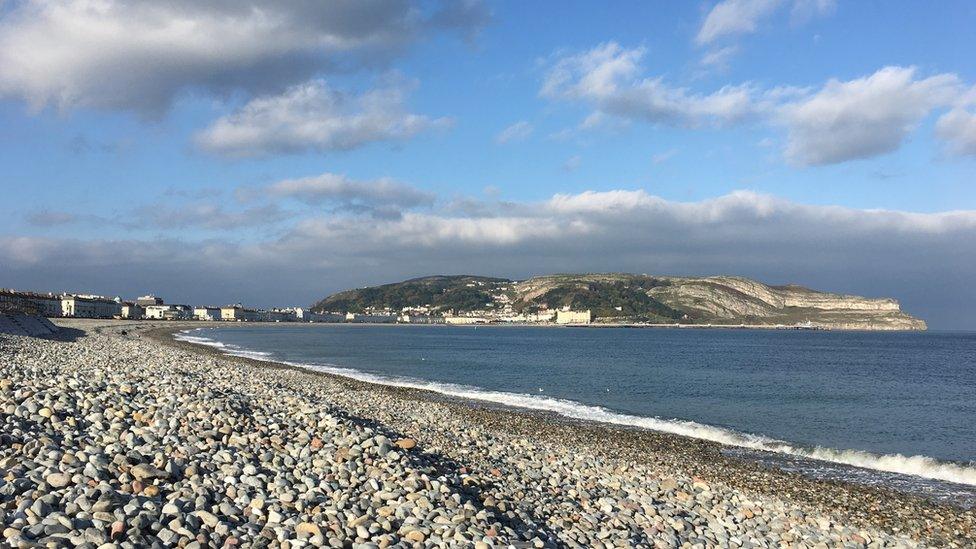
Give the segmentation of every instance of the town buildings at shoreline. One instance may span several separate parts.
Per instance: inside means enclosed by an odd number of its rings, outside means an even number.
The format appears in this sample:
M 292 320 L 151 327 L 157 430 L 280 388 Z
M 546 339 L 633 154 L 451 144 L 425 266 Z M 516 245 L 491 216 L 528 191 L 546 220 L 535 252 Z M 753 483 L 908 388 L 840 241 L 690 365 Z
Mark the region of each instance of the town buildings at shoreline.
M 223 321 L 228 322 L 299 322 L 437 324 L 462 325 L 497 323 L 530 323 L 589 324 L 592 320 L 591 311 L 549 310 L 532 313 L 516 313 L 509 311 L 504 314 L 484 311 L 452 312 L 441 314 L 408 308 L 399 311 L 387 310 L 369 310 L 362 313 L 346 312 L 315 312 L 303 307 L 260 309 L 248 308 L 239 303 L 227 306 L 168 304 L 161 298 L 151 294 L 129 301 L 120 298 L 86 294 L 60 293 L 43 293 L 0 288 L 0 311 L 13 310 L 48 317 L 123 319 Z

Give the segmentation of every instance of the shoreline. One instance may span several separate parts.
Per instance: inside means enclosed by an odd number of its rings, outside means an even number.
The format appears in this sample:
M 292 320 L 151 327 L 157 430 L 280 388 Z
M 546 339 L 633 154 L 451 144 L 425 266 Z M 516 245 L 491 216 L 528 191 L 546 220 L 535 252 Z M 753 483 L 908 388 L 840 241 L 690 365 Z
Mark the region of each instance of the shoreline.
M 890 523 L 874 520 L 880 517 L 917 517 L 897 527 L 901 530 L 931 531 L 931 524 L 922 524 L 935 516 L 957 516 L 969 533 L 965 539 L 976 539 L 976 508 L 967 509 L 891 489 L 836 480 L 813 479 L 804 475 L 762 465 L 748 459 L 727 455 L 725 451 L 743 448 L 712 441 L 635 426 L 612 424 L 593 420 L 572 418 L 554 412 L 448 395 L 422 388 L 405 387 L 355 379 L 341 374 L 320 371 L 267 359 L 258 359 L 228 354 L 215 347 L 174 339 L 176 333 L 199 326 L 190 323 L 179 327 L 162 327 L 147 334 L 160 343 L 174 345 L 207 355 L 214 355 L 263 367 L 291 370 L 381 392 L 389 392 L 412 400 L 445 403 L 459 414 L 472 414 L 476 419 L 491 423 L 493 414 L 509 416 L 511 420 L 527 428 L 526 435 L 556 429 L 564 439 L 580 440 L 574 430 L 584 431 L 588 438 L 602 442 L 591 449 L 611 455 L 626 455 L 636 460 L 650 452 L 672 452 L 693 463 L 685 463 L 691 474 L 721 481 L 739 489 L 779 495 L 787 494 L 795 500 L 829 512 L 843 511 L 856 520 L 865 520 L 865 525 L 891 527 Z M 553 325 L 548 327 L 626 327 L 600 325 L 594 326 Z M 862 512 L 868 506 L 876 516 L 870 517 Z M 942 537 L 938 544 L 947 543 L 950 537 Z M 487 325 L 504 328 L 510 325 Z
M 285 322 L 251 321 L 240 322 L 226 321 L 188 320 L 114 319 L 78 319 L 59 317 L 54 317 L 54 321 L 63 318 L 67 320 L 109 320 L 138 323 L 166 323 L 200 325 L 200 327 L 226 327 L 255 325 L 262 326 L 311 326 L 414 327 L 485 328 L 621 328 L 629 329 L 740 330 L 818 332 L 862 332 L 866 333 L 877 332 L 888 333 L 892 332 L 917 333 L 932 331 L 927 328 L 855 328 L 824 326 L 801 326 L 777 324 L 715 324 L 615 323 L 593 322 L 586 324 L 529 323 L 525 322 L 495 322 L 463 324 L 388 322 L 390 323 L 352 322 Z
M 563 419 L 647 430 L 718 443 L 730 453 L 743 455 L 752 454 L 756 461 L 804 463 L 802 474 L 843 479 L 850 474 L 861 476 L 861 471 L 875 477 L 860 483 L 885 486 L 883 475 L 893 475 L 897 484 L 915 479 L 924 485 L 903 488 L 901 493 L 922 494 L 930 491 L 925 482 L 942 485 L 942 492 L 924 496 L 934 500 L 965 508 L 976 508 L 976 469 L 961 462 L 945 461 L 924 455 L 893 453 L 885 454 L 853 449 L 799 446 L 791 442 L 695 421 L 634 415 L 609 409 L 599 405 L 552 397 L 493 390 L 471 385 L 444 383 L 418 378 L 390 377 L 333 364 L 321 365 L 289 362 L 285 364 L 311 372 L 324 373 L 371 384 L 428 391 L 440 398 L 453 398 L 473 405 L 490 406 L 558 417 Z M 266 353 L 225 347 L 219 341 L 195 335 L 205 328 L 174 331 L 174 339 L 214 349 L 228 355 L 281 364 Z M 833 473 L 824 473 L 823 466 L 834 469 Z
M 296 506 L 285 482 L 285 499 L 266 498 L 274 514 L 249 512 L 248 495 L 239 491 L 228 509 L 229 495 L 214 494 L 202 512 L 220 525 L 200 527 L 212 544 L 231 536 L 247 544 L 257 539 L 332 542 L 336 536 L 369 545 L 425 546 L 450 534 L 478 547 L 616 546 L 689 544 L 808 546 L 971 546 L 976 538 L 976 513 L 881 488 L 812 479 L 725 454 L 722 444 L 649 430 L 565 418 L 554 414 L 471 401 L 423 390 L 370 383 L 289 365 L 224 354 L 217 349 L 172 339 L 174 332 L 201 327 L 200 323 L 62 320 L 57 323 L 77 333 L 61 342 L 10 337 L 15 360 L 3 366 L 17 383 L 84 385 L 94 379 L 114 379 L 113 386 L 132 392 L 165 423 L 174 412 L 158 408 L 179 392 L 181 401 L 207 412 L 187 420 L 222 418 L 226 410 L 248 422 L 238 436 L 228 423 L 229 438 L 210 438 L 216 425 L 189 431 L 215 451 L 256 430 L 303 424 L 304 418 L 319 418 L 306 431 L 282 430 L 283 439 L 260 437 L 268 459 L 282 448 L 328 479 L 355 463 L 364 473 L 379 467 L 400 475 L 422 470 L 474 514 L 453 517 L 450 500 L 441 512 L 429 481 L 424 495 L 377 491 L 390 501 L 352 508 L 361 518 L 351 517 L 347 506 L 336 515 L 327 507 Z M 373 455 L 367 439 L 350 447 L 360 454 L 338 457 L 348 442 L 334 433 L 332 416 L 359 433 L 384 433 L 391 439 L 413 440 L 416 448 L 396 452 L 397 462 Z M 166 498 L 175 498 L 185 484 L 156 481 Z M 225 457 L 237 460 L 260 457 L 242 446 Z M 117 395 L 98 388 L 91 398 L 117 402 Z M 433 513 L 414 517 L 417 502 L 434 505 Z M 31 529 L 25 522 L 21 531 L 4 530 L 8 541 Z M 322 450 L 308 443 L 311 432 L 325 442 Z M 0 456 L 0 468 L 8 468 L 16 456 Z M 322 527 L 319 535 L 308 535 L 309 521 Z M 261 459 L 269 475 L 285 474 Z M 333 497 L 352 494 L 352 486 L 332 492 Z M 225 478 L 203 476 L 200 487 Z M 130 518 L 117 508 L 114 515 L 128 525 Z M 132 528 L 127 535 L 159 535 Z M 126 493 L 126 485 L 110 480 L 114 489 Z M 167 526 L 166 535 L 189 537 Z M 281 445 L 292 437 L 305 446 Z

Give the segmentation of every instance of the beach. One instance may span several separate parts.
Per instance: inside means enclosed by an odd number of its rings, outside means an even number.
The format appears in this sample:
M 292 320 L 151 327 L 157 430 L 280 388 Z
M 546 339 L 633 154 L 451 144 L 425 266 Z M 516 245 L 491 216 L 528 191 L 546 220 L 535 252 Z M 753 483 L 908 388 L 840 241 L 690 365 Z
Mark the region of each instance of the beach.
M 173 340 L 173 333 L 200 324 L 59 320 L 64 332 L 59 340 L 0 336 L 0 478 L 0 517 L 9 546 L 125 546 L 390 547 L 394 546 L 559 547 L 966 547 L 976 545 L 976 513 L 888 490 L 811 479 L 726 455 L 721 444 L 646 430 L 608 425 L 459 399 L 421 390 L 378 385 L 264 361 L 222 355 L 216 350 Z

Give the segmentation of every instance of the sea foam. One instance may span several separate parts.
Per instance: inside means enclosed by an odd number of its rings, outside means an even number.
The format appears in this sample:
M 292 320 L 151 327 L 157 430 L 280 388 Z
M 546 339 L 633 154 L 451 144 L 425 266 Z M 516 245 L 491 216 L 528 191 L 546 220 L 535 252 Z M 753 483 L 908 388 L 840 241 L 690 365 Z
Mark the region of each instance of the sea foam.
M 618 413 L 606 408 L 548 396 L 488 390 L 472 386 L 428 381 L 411 378 L 378 375 L 340 366 L 276 361 L 296 367 L 337 375 L 365 382 L 430 391 L 448 396 L 554 413 L 568 418 L 641 428 L 715 442 L 726 445 L 836 463 L 873 470 L 916 476 L 929 479 L 976 486 L 976 466 L 945 462 L 923 455 L 879 454 L 858 450 L 847 450 L 822 447 L 802 447 L 780 440 L 686 420 L 631 415 Z M 228 345 L 205 337 L 190 335 L 195 330 L 188 330 L 174 335 L 177 340 L 218 348 L 226 354 L 272 362 L 271 353 L 246 350 L 235 345 Z

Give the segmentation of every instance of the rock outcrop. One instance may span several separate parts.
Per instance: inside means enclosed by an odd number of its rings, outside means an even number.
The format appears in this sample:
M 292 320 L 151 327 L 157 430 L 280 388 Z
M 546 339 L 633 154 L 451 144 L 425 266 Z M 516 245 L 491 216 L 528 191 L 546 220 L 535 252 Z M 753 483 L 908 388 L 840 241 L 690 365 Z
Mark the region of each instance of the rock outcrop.
M 649 292 L 652 296 L 670 307 L 684 311 L 692 317 L 713 318 L 720 323 L 736 322 L 757 324 L 810 325 L 838 329 L 901 330 L 926 329 L 926 323 L 901 311 L 898 301 L 890 298 L 869 298 L 818 291 L 794 285 L 771 286 L 746 278 L 721 276 L 702 278 L 668 278 L 668 284 L 655 287 Z

